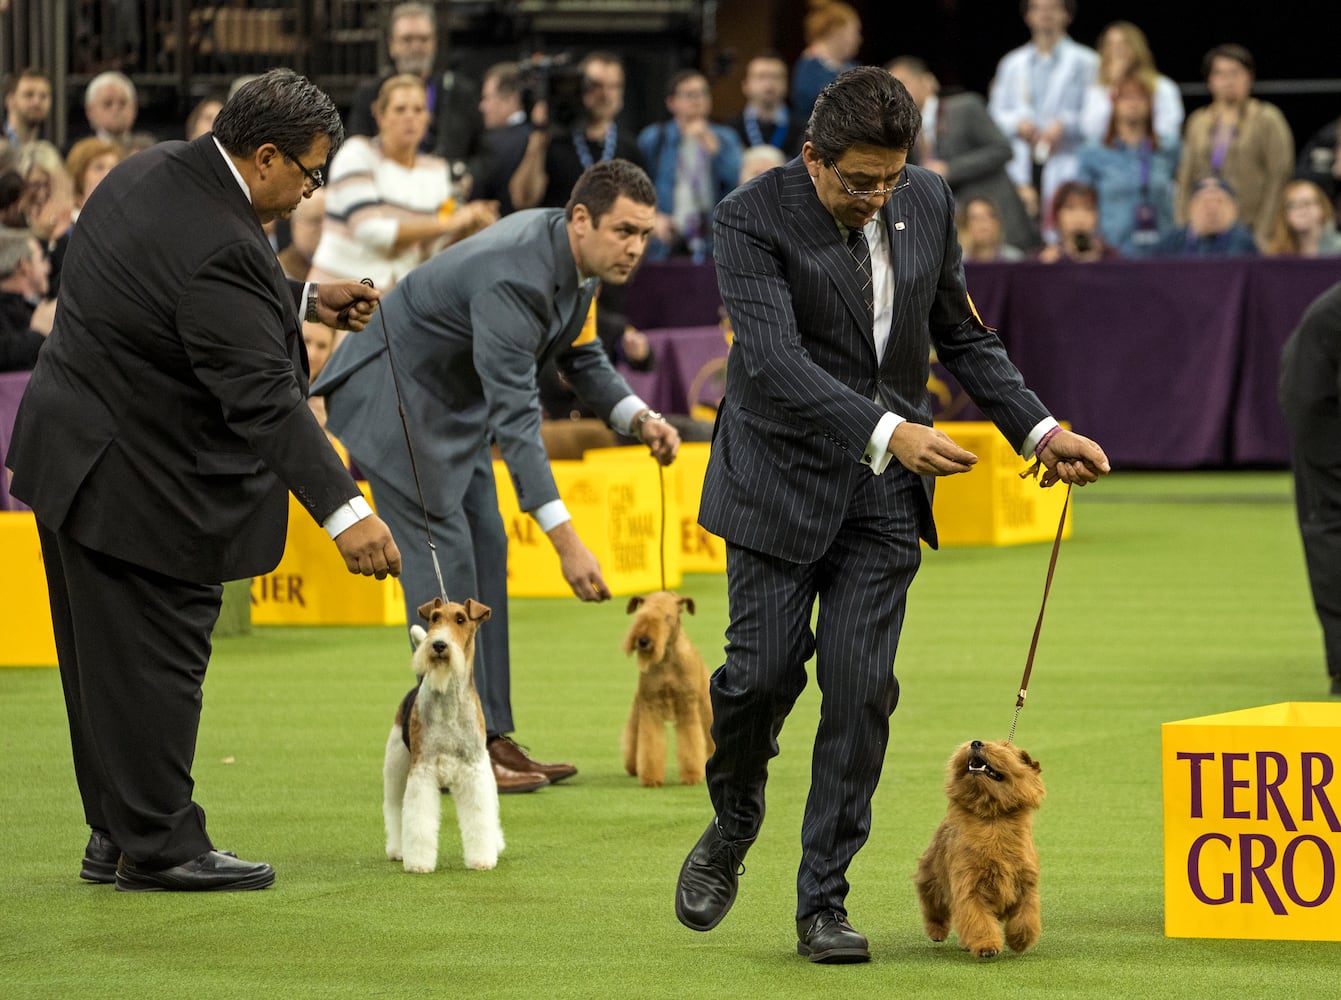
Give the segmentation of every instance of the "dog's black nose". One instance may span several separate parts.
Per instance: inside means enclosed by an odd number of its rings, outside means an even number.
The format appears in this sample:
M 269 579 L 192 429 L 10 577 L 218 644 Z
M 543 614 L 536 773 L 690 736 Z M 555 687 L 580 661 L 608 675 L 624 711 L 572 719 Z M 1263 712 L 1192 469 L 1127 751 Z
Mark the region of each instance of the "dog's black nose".
M 971 745 L 972 749 L 977 750 L 981 750 L 984 745 L 982 741 L 978 740 L 972 740 Z
M 433 651 L 438 654 L 442 654 L 446 650 L 448 645 L 446 641 L 441 639 L 437 639 L 433 641 L 432 646 Z
M 637 641 L 638 648 L 645 649 L 651 645 L 651 640 L 645 636 L 640 636 Z

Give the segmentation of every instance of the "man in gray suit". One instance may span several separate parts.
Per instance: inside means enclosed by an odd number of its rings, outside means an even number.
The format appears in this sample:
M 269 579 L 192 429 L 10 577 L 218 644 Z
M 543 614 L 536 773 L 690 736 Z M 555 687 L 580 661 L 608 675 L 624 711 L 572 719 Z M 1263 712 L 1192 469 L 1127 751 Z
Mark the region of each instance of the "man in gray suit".
M 881 68 L 863 67 L 841 75 L 821 93 L 810 119 L 802 156 L 728 194 L 715 211 L 715 263 L 735 338 L 703 493 L 699 523 L 726 540 L 729 612 L 725 663 L 711 678 L 715 751 L 706 769 L 715 816 L 683 865 L 676 890 L 676 916 L 695 931 L 716 927 L 734 902 L 743 857 L 762 826 L 768 760 L 778 753 L 777 734 L 807 680 L 804 665 L 813 653 L 824 706 L 814 745 L 811 786 L 803 823 L 797 911 L 798 953 L 818 962 L 868 961 L 867 940 L 847 923 L 845 872 L 870 830 L 871 809 L 900 687 L 892 670 L 909 587 L 920 562 L 919 537 L 937 545 L 931 506 L 933 477 L 971 470 L 977 458 L 932 425 L 927 384 L 931 347 L 1022 456 L 1036 457 L 1047 469 L 1042 482 L 1088 483 L 1110 469 L 1098 444 L 1060 428 L 1013 367 L 998 338 L 979 321 L 966 295 L 949 186 L 937 174 L 904 163 L 920 127 L 920 113 L 904 87 Z M 818 626 L 812 634 L 811 613 L 818 598 Z
M 564 578 L 582 601 L 602 601 L 611 597 L 597 561 L 576 533 L 558 493 L 542 441 L 536 372 L 552 359 L 586 403 L 619 431 L 638 437 L 663 465 L 672 461 L 680 443 L 676 431 L 632 392 L 611 365 L 591 323 L 584 325 L 599 282 L 624 284 L 641 258 L 655 218 L 656 191 L 641 168 L 616 158 L 597 164 L 581 175 L 566 208 L 521 211 L 420 265 L 388 293 L 365 333 L 345 339 L 314 384 L 313 393 L 327 396 L 328 428 L 341 439 L 370 483 L 377 509 L 401 545 L 407 620 L 440 590 L 423 530 L 428 519 L 450 598 L 475 597 L 493 609 L 491 621 L 476 640 L 476 681 L 484 711 L 490 752 L 500 792 L 526 792 L 577 773 L 572 764 L 535 762 L 512 739 L 507 601 L 507 537 L 497 504 L 490 443 L 498 444 L 522 509 L 532 516 L 557 550 Z M 394 359 L 414 449 L 413 467 L 400 420 L 390 359 Z M 419 507 L 420 484 L 427 511 Z

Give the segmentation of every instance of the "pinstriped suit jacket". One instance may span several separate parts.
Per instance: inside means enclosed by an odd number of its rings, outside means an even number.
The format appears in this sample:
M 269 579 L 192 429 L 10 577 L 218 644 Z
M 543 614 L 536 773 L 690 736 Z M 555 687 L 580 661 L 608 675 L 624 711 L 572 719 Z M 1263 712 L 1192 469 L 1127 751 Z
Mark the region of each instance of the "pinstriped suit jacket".
M 733 543 L 795 562 L 814 561 L 831 545 L 857 493 L 872 474 L 861 458 L 879 419 L 888 410 L 921 424 L 932 424 L 927 386 L 930 348 L 1016 449 L 1048 411 L 1026 386 L 997 337 L 976 319 L 967 299 L 950 189 L 939 175 L 909 164 L 906 182 L 882 209 L 891 248 L 895 296 L 893 323 L 883 359 L 877 360 L 873 331 L 856 269 L 835 221 L 821 203 L 800 157 L 728 194 L 715 211 L 715 260 L 720 290 L 736 332 L 700 508 L 700 524 Z M 896 505 L 897 462 L 877 480 L 877 504 Z M 922 536 L 936 545 L 934 521 L 923 517 Z M 924 478 L 929 513 L 933 479 Z

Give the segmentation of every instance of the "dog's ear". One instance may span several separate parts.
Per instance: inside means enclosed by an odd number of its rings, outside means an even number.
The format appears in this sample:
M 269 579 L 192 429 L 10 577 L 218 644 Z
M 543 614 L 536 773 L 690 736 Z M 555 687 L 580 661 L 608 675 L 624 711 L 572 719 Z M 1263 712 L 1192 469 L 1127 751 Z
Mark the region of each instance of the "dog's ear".
M 1026 766 L 1030 767 L 1037 772 L 1041 772 L 1041 764 L 1033 759 L 1027 751 L 1019 750 L 1019 754 L 1022 761 Z
M 678 602 L 681 609 L 691 614 L 695 614 L 695 603 L 693 599 L 688 597 L 681 597 Z
M 491 616 L 491 610 L 488 606 L 469 598 L 465 601 L 465 605 L 467 615 L 472 621 L 481 622 L 489 620 Z
M 418 615 L 426 621 L 431 621 L 431 613 L 438 607 L 440 607 L 444 604 L 440 597 L 435 597 L 433 601 L 424 603 L 417 610 Z
M 643 604 L 644 598 L 640 596 L 632 596 L 629 601 L 626 610 L 626 614 L 632 614 Z

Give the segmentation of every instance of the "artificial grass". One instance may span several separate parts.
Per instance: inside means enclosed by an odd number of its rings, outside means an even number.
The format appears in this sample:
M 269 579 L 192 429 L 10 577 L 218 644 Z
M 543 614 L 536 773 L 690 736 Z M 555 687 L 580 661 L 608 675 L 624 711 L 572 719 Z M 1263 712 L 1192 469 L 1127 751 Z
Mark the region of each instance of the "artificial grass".
M 941 767 L 962 739 L 1005 737 L 1046 571 L 1047 546 L 929 551 L 913 592 L 897 668 L 902 690 L 869 842 L 850 870 L 852 922 L 871 938 L 870 966 L 814 967 L 794 955 L 795 869 L 818 695 L 812 682 L 787 724 L 769 784 L 769 813 L 730 916 L 711 934 L 693 934 L 673 918 L 674 877 L 711 813 L 703 786 L 644 789 L 622 771 L 617 741 L 633 695 L 634 666 L 618 649 L 627 621 L 621 599 L 596 607 L 559 599 L 513 601 L 514 701 L 520 737 L 542 758 L 574 760 L 581 774 L 563 785 L 501 800 L 508 847 L 493 873 L 463 871 L 451 803 L 446 801 L 438 872 L 410 877 L 382 856 L 380 762 L 392 711 L 412 679 L 400 629 L 257 629 L 248 637 L 218 641 L 208 680 L 195 775 L 215 843 L 276 865 L 275 889 L 242 894 L 120 894 L 76 879 L 85 832 L 72 777 L 58 677 L 52 669 L 0 670 L 0 735 L 6 778 L 0 788 L 0 852 L 6 871 L 0 918 L 0 995 L 7 997 L 540 997 L 849 996 L 1180 997 L 1334 996 L 1341 971 L 1336 944 L 1163 938 L 1160 722 L 1281 701 L 1325 700 L 1326 681 L 1285 474 L 1118 475 L 1076 495 L 1075 534 L 1063 547 L 1017 742 L 1041 760 L 1049 792 L 1035 829 L 1042 860 L 1043 936 L 1035 950 L 982 963 L 923 936 L 910 875 L 944 809 Z M 701 575 L 684 581 L 699 610 L 685 625 L 710 664 L 719 662 L 726 608 L 723 578 Z

